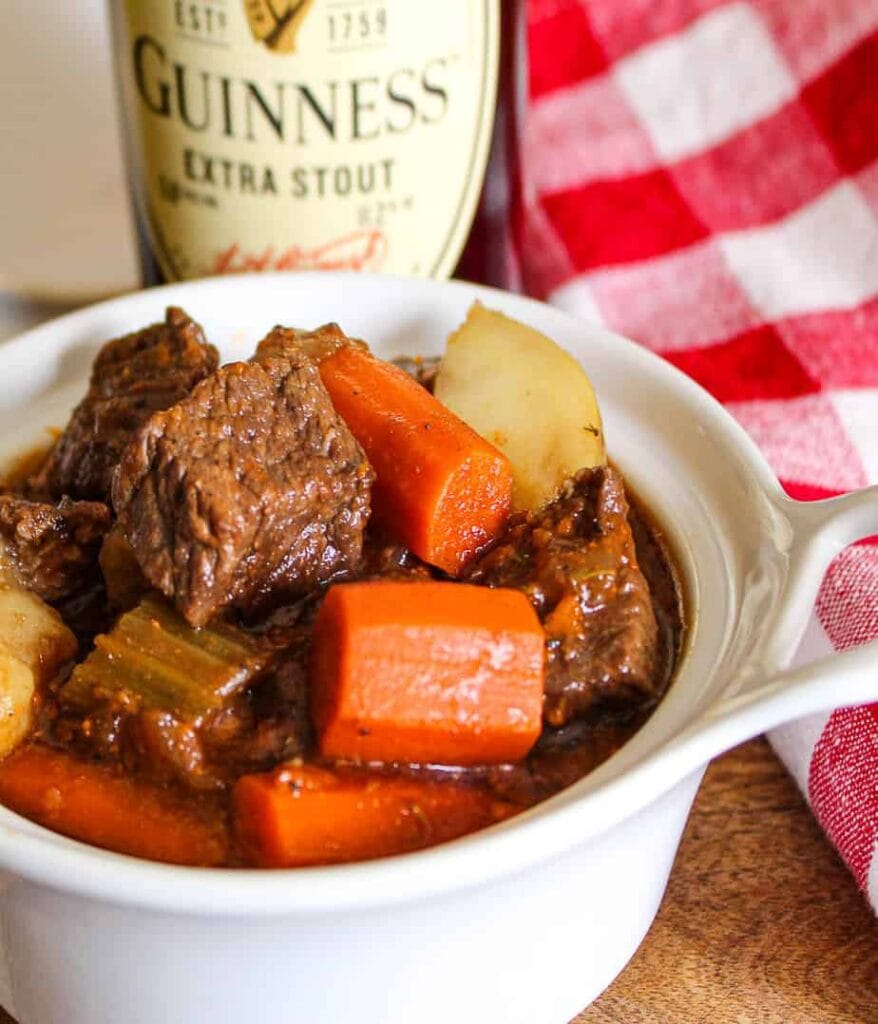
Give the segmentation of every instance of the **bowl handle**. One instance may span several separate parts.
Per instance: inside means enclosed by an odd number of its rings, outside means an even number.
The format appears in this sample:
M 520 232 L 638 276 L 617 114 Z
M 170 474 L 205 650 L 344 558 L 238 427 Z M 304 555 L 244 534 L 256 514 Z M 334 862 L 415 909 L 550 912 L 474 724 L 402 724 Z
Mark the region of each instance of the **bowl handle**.
M 798 667 L 774 672 L 712 706 L 691 728 L 693 733 L 709 733 L 721 741 L 714 753 L 789 721 L 834 708 L 878 701 L 878 639 L 857 648 Z M 770 657 L 762 663 L 770 668 L 787 663 L 812 612 L 814 599 L 829 562 L 848 544 L 878 532 L 878 485 L 833 498 L 804 503 L 783 497 L 782 508 L 792 527 L 792 542 L 789 549 L 789 577 L 780 615 L 773 628 L 779 640 L 774 659 Z
M 861 646 L 777 673 L 753 688 L 721 701 L 712 707 L 682 732 L 673 745 L 681 761 L 676 774 L 705 763 L 721 753 L 753 737 L 785 723 L 822 711 L 878 701 L 878 640 L 873 640 Z
M 878 701 L 878 640 L 793 669 L 785 668 L 797 646 L 813 609 L 814 600 L 828 564 L 847 545 L 872 534 L 878 534 L 878 485 L 826 500 L 803 502 L 781 496 L 779 508 L 792 530 L 788 549 L 789 573 L 777 616 L 772 624 L 772 635 L 758 662 L 752 664 L 753 680 L 716 702 L 677 737 L 692 757 L 695 747 L 706 753 L 704 762 L 724 750 L 783 723 L 821 711 Z
M 772 627 L 774 636 L 769 642 L 764 664 L 770 669 L 783 667 L 788 663 L 801 638 L 812 611 L 814 602 L 826 569 L 834 557 L 848 545 L 878 532 L 878 486 L 872 486 L 833 498 L 809 502 L 797 501 L 783 496 L 779 502 L 781 512 L 791 528 L 791 539 L 788 550 L 789 570 L 784 593 L 779 603 L 780 609 Z

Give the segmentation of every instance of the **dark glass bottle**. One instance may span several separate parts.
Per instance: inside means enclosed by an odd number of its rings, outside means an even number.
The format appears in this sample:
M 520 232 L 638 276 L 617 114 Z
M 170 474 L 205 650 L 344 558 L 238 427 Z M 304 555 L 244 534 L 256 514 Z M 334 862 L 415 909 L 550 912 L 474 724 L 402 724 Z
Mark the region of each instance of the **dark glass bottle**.
M 465 247 L 453 276 L 459 278 L 504 288 L 517 288 L 519 277 L 514 251 L 512 227 L 515 211 L 521 203 L 521 178 L 520 145 L 526 95 L 527 60 L 525 7 L 523 0 L 502 0 L 501 9 L 502 18 L 497 97 L 490 155 L 477 212 Z

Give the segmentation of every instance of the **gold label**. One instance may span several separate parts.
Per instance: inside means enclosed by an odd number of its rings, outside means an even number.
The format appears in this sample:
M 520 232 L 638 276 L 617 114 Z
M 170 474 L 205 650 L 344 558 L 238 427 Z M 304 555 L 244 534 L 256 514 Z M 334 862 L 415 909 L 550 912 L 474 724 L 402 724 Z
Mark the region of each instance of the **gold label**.
M 249 270 L 354 269 L 444 277 L 452 273 L 467 237 L 483 181 L 493 123 L 498 64 L 499 0 L 114 0 L 114 29 L 138 211 L 164 275 L 170 280 Z
M 312 4 L 314 0 L 300 0 L 281 5 L 279 10 L 270 0 L 243 0 L 253 38 L 265 44 L 271 50 L 289 53 L 295 50 L 295 38 L 299 25 Z

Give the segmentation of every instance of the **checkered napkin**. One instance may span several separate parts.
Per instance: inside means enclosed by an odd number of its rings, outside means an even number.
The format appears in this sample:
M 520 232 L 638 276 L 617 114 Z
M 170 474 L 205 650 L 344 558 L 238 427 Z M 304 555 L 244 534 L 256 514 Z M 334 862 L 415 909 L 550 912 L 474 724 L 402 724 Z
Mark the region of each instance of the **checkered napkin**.
M 520 197 L 513 205 L 510 251 L 518 284 L 528 291 L 639 341 L 657 351 L 712 392 L 755 438 L 792 497 L 819 499 L 878 481 L 878 0 L 527 0 L 529 102 L 521 129 Z M 878 706 L 833 712 L 779 729 L 770 738 L 806 795 L 819 820 L 878 910 Z M 878 537 L 845 550 L 833 564 L 823 584 L 807 639 L 809 655 L 853 646 L 878 635 Z

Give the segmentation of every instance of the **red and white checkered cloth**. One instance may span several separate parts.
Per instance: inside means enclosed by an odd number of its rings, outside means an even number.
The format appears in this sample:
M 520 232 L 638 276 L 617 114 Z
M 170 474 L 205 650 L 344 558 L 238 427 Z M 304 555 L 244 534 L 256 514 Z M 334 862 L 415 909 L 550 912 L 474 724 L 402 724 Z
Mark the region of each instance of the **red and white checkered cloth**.
M 519 282 L 526 290 L 654 348 L 710 390 L 755 438 L 790 494 L 801 499 L 822 498 L 878 481 L 878 0 L 527 0 L 529 100 L 521 131 L 520 197 L 514 205 L 511 236 Z M 775 731 L 770 739 L 804 790 L 818 819 L 878 910 L 878 705 L 816 717 Z M 842 552 L 824 582 L 807 642 L 809 655 L 849 647 L 878 636 L 878 537 Z

